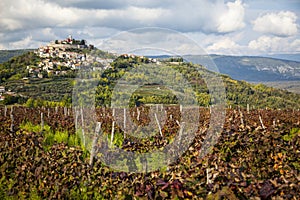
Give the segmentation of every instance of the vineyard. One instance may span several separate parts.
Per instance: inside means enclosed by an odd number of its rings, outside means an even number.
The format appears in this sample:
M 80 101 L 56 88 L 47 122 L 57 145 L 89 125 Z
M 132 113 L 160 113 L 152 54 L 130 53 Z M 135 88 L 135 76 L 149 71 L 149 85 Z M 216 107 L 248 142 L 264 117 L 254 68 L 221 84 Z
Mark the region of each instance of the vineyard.
M 293 110 L 257 109 L 253 110 L 239 109 L 227 109 L 224 125 L 218 141 L 204 157 L 200 156 L 202 146 L 207 134 L 211 112 L 208 108 L 199 108 L 199 127 L 189 148 L 172 164 L 156 170 L 136 173 L 131 172 L 117 171 L 106 165 L 100 155 L 91 157 L 89 152 L 82 143 L 82 139 L 78 133 L 80 118 L 75 111 L 67 107 L 45 108 L 30 108 L 18 106 L 4 107 L 0 108 L 0 174 L 0 199 L 7 199 L 176 199 L 300 199 L 300 110 Z M 141 153 L 163 148 L 172 142 L 180 127 L 181 114 L 179 106 L 161 106 L 160 109 L 167 115 L 165 124 L 157 128 L 156 133 L 147 139 L 124 134 L 121 127 L 114 123 L 114 111 L 107 108 L 100 108 L 96 110 L 98 120 L 101 124 L 101 133 L 113 144 L 114 148 Z M 150 120 L 147 107 L 135 107 L 129 110 L 130 116 L 134 122 L 140 126 L 144 126 Z M 127 163 L 122 163 L 139 170 L 140 166 Z

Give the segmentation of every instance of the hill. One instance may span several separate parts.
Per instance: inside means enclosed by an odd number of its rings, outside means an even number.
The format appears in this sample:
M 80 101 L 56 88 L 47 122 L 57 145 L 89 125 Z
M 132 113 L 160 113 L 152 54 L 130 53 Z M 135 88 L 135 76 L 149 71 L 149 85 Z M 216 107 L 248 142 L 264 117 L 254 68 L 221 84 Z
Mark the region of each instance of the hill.
M 273 82 L 263 82 L 261 83 L 267 86 L 276 88 L 286 90 L 291 92 L 300 94 L 300 81 L 277 81 Z M 256 84 L 258 84 L 257 82 Z
M 299 54 L 280 54 L 276 55 L 266 55 L 265 57 L 259 56 L 254 57 L 252 56 L 236 56 L 216 55 L 202 56 L 204 55 L 192 56 L 190 55 L 184 56 L 185 59 L 194 63 L 202 64 L 210 68 L 211 60 L 217 66 L 220 73 L 228 75 L 234 79 L 239 80 L 243 80 L 257 84 L 262 83 L 268 86 L 286 90 L 292 92 L 296 93 L 300 93 L 300 65 Z M 150 56 L 153 58 L 164 60 L 171 58 L 169 55 L 161 55 L 159 56 Z
M 210 59 L 212 59 L 218 68 L 220 73 L 228 75 L 234 79 L 239 80 L 244 80 L 250 82 L 262 82 L 260 83 L 270 82 L 285 81 L 285 86 L 290 81 L 300 80 L 300 63 L 299 54 L 275 54 L 277 55 L 253 56 L 238 56 L 216 55 L 210 55 Z M 0 63 L 3 63 L 16 56 L 18 56 L 33 50 L 25 49 L 23 50 L 0 50 Z M 199 55 L 200 56 L 184 56 L 195 63 L 202 64 L 206 66 L 209 62 L 206 61 L 207 57 Z M 161 55 L 159 56 L 149 56 L 149 58 L 153 58 L 164 59 L 171 58 L 167 55 Z M 283 89 L 291 87 L 289 85 Z M 278 84 L 272 84 L 277 87 Z
M 81 48 L 63 48 L 56 43 L 32 52 L 28 52 L 20 56 L 15 57 L 4 63 L 0 64 L 0 85 L 5 87 L 6 100 L 1 102 L 6 104 L 13 103 L 24 103 L 30 99 L 40 100 L 40 104 L 44 101 L 71 103 L 71 99 L 76 73 L 81 67 L 88 68 L 93 71 L 99 82 L 97 88 L 96 102 L 99 106 L 104 105 L 109 105 L 112 92 L 117 80 L 122 77 L 125 73 L 142 65 L 152 65 L 156 67 L 168 66 L 181 73 L 185 78 L 191 82 L 194 90 L 196 90 L 198 102 L 203 106 L 211 105 L 210 92 L 201 76 L 204 74 L 216 76 L 215 72 L 210 72 L 200 65 L 173 60 L 166 60 L 162 62 L 156 62 L 156 59 L 148 58 L 142 56 L 124 55 L 117 57 L 114 55 L 97 49 Z M 218 74 L 223 80 L 225 85 L 227 104 L 233 106 L 247 106 L 247 104 L 257 108 L 262 108 L 266 107 L 275 108 L 300 108 L 300 100 L 299 95 L 285 91 L 267 87 L 261 84 L 257 85 L 250 84 L 244 81 L 235 80 L 225 75 Z M 159 87 L 159 83 L 148 85 L 135 92 L 132 97 L 132 104 L 163 103 L 167 104 L 178 103 L 178 98 L 175 96 L 184 94 L 174 94 L 167 88 L 163 87 Z M 223 60 L 228 69 L 234 70 L 232 66 L 236 66 L 237 62 L 256 63 L 262 62 L 261 58 L 212 56 L 215 62 Z M 247 73 L 250 69 L 243 70 L 241 66 L 239 69 L 249 77 L 255 76 Z M 169 71 L 164 71 L 162 75 L 167 77 Z M 102 71 L 100 78 L 97 69 Z M 143 76 L 139 77 L 133 76 L 131 77 L 143 79 Z M 277 75 L 281 77 L 289 77 L 286 75 Z M 190 59 L 197 62 L 201 59 Z M 207 64 L 202 59 L 202 65 Z M 12 95 L 19 98 L 10 98 Z M 269 63 L 274 63 L 272 58 Z M 250 64 L 245 66 L 252 68 Z M 285 74 L 291 73 L 288 70 Z M 252 70 L 254 74 L 258 72 Z M 272 73 L 269 77 L 274 77 Z
M 234 79 L 255 82 L 278 81 L 285 81 L 300 80 L 300 62 L 270 58 L 263 57 L 245 56 L 234 56 L 216 55 L 204 56 L 198 55 L 200 56 L 186 56 L 187 59 L 195 63 L 206 65 L 210 65 L 210 58 L 219 69 L 220 73 L 229 75 Z
M 34 51 L 30 49 L 20 49 L 18 50 L 0 50 L 0 63 L 3 63 L 9 60 L 10 58 L 21 55 L 29 51 Z
M 242 81 L 235 80 L 226 75 L 222 75 L 206 70 L 204 66 L 183 62 L 175 62 L 173 58 L 171 63 L 168 59 L 155 66 L 165 68 L 161 66 L 167 65 L 174 69 L 179 71 L 192 85 L 193 89 L 197 91 L 198 101 L 203 106 L 207 106 L 211 104 L 210 93 L 203 77 L 204 76 L 217 76 L 221 77 L 225 85 L 227 104 L 234 106 L 247 106 L 247 104 L 257 108 L 263 108 L 267 107 L 274 108 L 299 108 L 300 104 L 299 95 L 289 92 L 269 87 L 262 84 L 255 85 Z M 103 75 L 97 91 L 108 96 L 108 98 L 114 88 L 116 81 L 125 73 L 140 65 L 139 58 L 125 58 L 121 56 L 111 63 L 112 68 Z M 161 87 L 157 91 L 158 85 L 156 84 L 149 84 L 136 92 L 134 97 L 135 101 L 146 104 L 147 103 L 153 103 L 153 99 L 155 96 L 155 103 L 177 103 L 175 95 L 170 94 L 170 90 L 166 88 Z M 166 81 L 170 73 L 167 69 L 162 74 Z M 105 99 L 98 96 L 98 100 L 102 103 L 109 105 L 109 101 L 105 103 Z M 105 85 L 101 85 L 101 81 L 105 82 Z M 183 94 L 175 94 L 179 96 Z M 105 80 L 109 80 L 109 82 L 105 81 Z
M 300 54 L 298 53 L 294 53 L 296 54 L 281 54 L 263 55 L 263 57 L 274 58 L 283 60 L 287 60 L 300 62 Z

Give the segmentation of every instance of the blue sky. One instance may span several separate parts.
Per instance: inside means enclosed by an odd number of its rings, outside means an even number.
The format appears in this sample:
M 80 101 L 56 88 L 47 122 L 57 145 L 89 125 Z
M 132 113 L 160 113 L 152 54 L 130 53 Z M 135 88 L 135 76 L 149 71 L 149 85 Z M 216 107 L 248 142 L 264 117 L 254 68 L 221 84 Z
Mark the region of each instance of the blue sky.
M 173 30 L 190 38 L 200 45 L 208 53 L 243 55 L 254 55 L 284 53 L 300 53 L 300 0 L 274 0 L 270 1 L 262 0 L 184 0 L 109 0 L 67 0 L 63 1 L 55 0 L 51 1 L 37 0 L 1 0 L 0 5 L 0 49 L 38 48 L 52 40 L 66 38 L 70 33 L 75 38 L 84 39 L 93 44 L 100 44 L 104 40 L 122 31 L 126 31 L 137 28 L 150 27 L 159 27 Z M 160 39 L 159 35 L 151 35 L 156 38 Z

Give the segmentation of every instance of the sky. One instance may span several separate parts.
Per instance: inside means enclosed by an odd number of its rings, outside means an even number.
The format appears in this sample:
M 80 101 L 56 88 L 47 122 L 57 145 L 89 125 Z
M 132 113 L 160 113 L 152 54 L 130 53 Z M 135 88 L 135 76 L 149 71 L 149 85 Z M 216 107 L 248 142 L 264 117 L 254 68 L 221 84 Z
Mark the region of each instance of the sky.
M 110 38 L 137 29 L 142 31 L 145 36 L 140 40 L 153 41 L 164 40 L 163 44 L 166 49 L 173 48 L 168 38 L 163 36 L 176 33 L 188 38 L 196 43 L 207 53 L 212 54 L 243 55 L 260 55 L 271 54 L 300 53 L 300 0 L 66 0 L 62 1 L 58 0 L 47 1 L 43 0 L 0 0 L 0 49 L 13 49 L 36 48 L 56 39 L 61 40 L 71 35 L 77 39 L 85 39 L 88 43 L 93 44 L 97 47 Z M 140 33 L 129 34 L 133 39 L 129 42 L 121 42 L 120 38 L 127 40 L 126 37 L 120 37 L 117 44 L 131 44 Z M 161 28 L 163 34 L 152 34 L 148 27 Z M 181 43 L 178 48 L 190 48 Z

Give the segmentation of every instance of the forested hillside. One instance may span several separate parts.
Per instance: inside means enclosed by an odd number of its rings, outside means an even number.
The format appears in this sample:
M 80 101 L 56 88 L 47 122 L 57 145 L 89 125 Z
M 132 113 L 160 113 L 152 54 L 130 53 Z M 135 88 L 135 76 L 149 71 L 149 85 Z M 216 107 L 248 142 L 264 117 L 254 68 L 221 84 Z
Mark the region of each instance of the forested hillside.
M 0 63 L 2 63 L 8 61 L 10 58 L 21 55 L 29 51 L 34 51 L 30 49 L 19 49 L 17 50 L 0 50 Z
M 255 85 L 242 81 L 233 80 L 229 76 L 223 75 L 217 75 L 212 72 L 208 72 L 203 66 L 184 62 L 176 62 L 164 61 L 159 64 L 150 62 L 151 59 L 144 57 L 133 57 L 120 56 L 111 63 L 109 68 L 105 69 L 99 64 L 94 63 L 90 66 L 100 66 L 102 75 L 99 78 L 99 72 L 95 71 L 92 73 L 96 74 L 98 83 L 96 98 L 96 102 L 99 106 L 110 104 L 110 97 L 113 88 L 117 81 L 127 72 L 142 65 L 153 65 L 164 69 L 166 65 L 177 71 L 193 84 L 192 85 L 197 94 L 197 100 L 201 106 L 207 106 L 211 104 L 211 101 L 208 88 L 202 76 L 206 74 L 213 74 L 213 76 L 220 76 L 224 82 L 226 94 L 227 104 L 233 106 L 246 106 L 248 104 L 254 108 L 299 108 L 300 102 L 299 95 L 289 92 L 264 86 L 261 84 Z M 34 100 L 61 102 L 59 101 L 71 102 L 72 90 L 77 71 L 69 69 L 65 73 L 54 76 L 46 74 L 41 78 L 32 78 L 29 74 L 28 66 L 34 66 L 41 62 L 41 58 L 32 52 L 28 52 L 20 56 L 15 57 L 4 63 L 0 64 L 0 69 L 1 85 L 16 95 L 22 95 L 22 100 L 14 100 L 14 103 L 24 103 L 30 98 Z M 163 103 L 168 104 L 177 104 L 176 95 L 182 94 L 172 94 L 168 88 L 164 87 L 158 87 L 159 83 L 154 84 L 150 82 L 150 84 L 144 86 L 134 93 L 132 97 L 132 104 Z M 109 55 L 99 51 L 102 57 Z M 167 70 L 161 75 L 167 76 L 169 72 Z M 136 77 L 133 74 L 131 78 L 137 78 L 144 79 L 145 77 Z M 6 104 L 12 103 L 5 101 Z
M 298 94 L 268 87 L 262 84 L 253 85 L 244 81 L 239 81 L 231 79 L 229 76 L 223 75 L 219 75 L 223 80 L 226 92 L 226 97 L 228 105 L 237 106 L 245 106 L 249 105 L 257 108 L 263 108 L 267 107 L 272 108 L 299 108 L 300 104 L 300 99 Z M 194 89 L 198 95 L 198 101 L 202 106 L 206 106 L 210 105 L 209 91 L 206 85 L 205 80 L 200 76 L 204 76 L 208 74 L 216 74 L 208 71 L 202 66 L 191 64 L 192 63 L 179 62 L 175 64 L 167 61 L 156 67 L 163 67 L 160 65 L 167 65 L 183 74 L 193 85 Z M 98 88 L 98 94 L 97 98 L 99 104 L 109 104 L 109 98 L 104 98 L 104 94 L 107 96 L 112 93 L 112 90 L 117 80 L 127 71 L 140 65 L 138 58 L 135 59 L 120 57 L 112 63 L 112 68 L 106 71 L 101 78 Z M 167 88 L 157 90 L 157 84 L 151 85 L 151 84 L 142 88 L 134 94 L 135 101 L 141 103 L 154 103 L 154 101 L 158 103 L 177 103 L 176 99 Z M 163 74 L 166 78 L 169 72 L 166 70 Z M 155 100 L 152 99 L 156 96 Z

